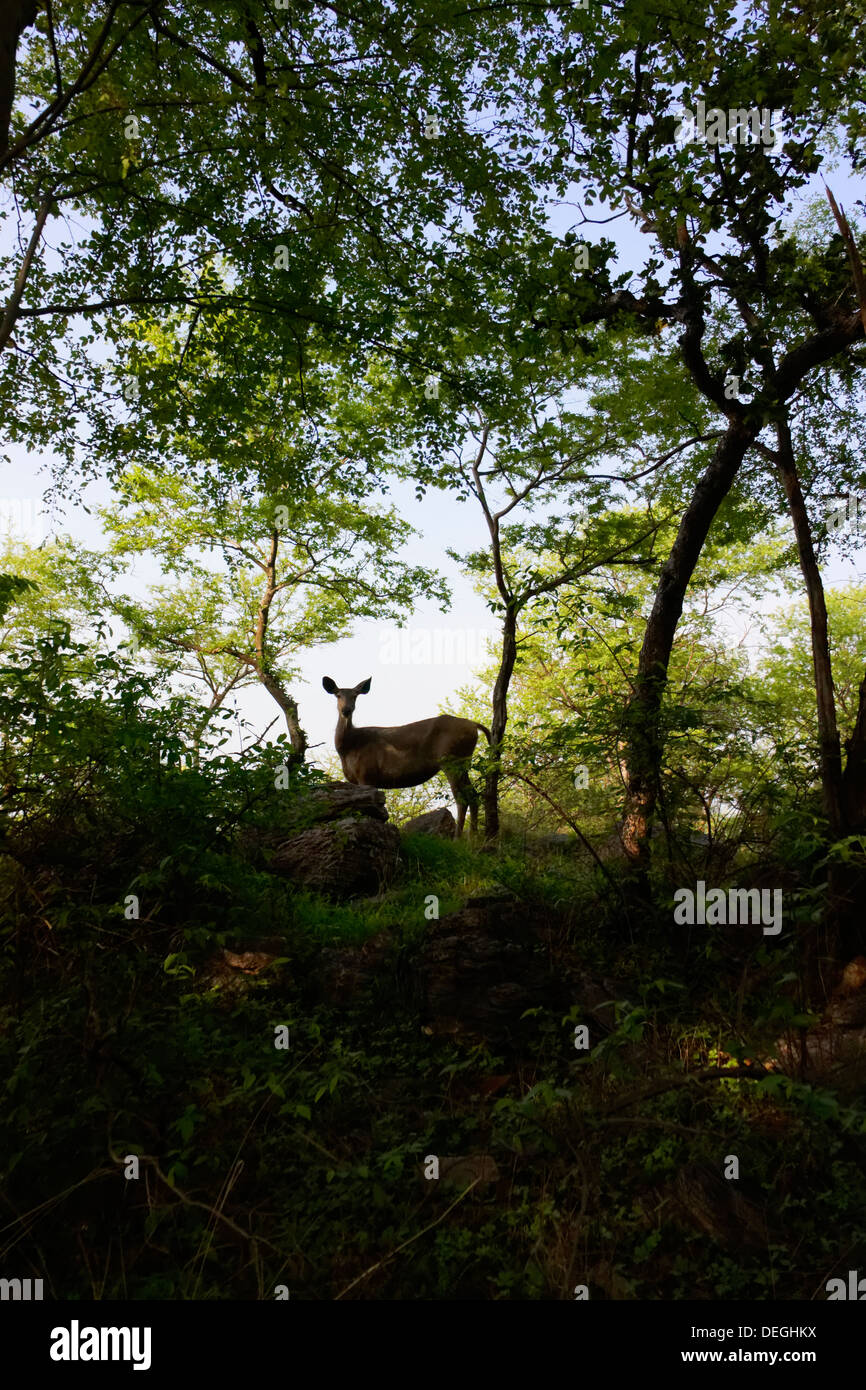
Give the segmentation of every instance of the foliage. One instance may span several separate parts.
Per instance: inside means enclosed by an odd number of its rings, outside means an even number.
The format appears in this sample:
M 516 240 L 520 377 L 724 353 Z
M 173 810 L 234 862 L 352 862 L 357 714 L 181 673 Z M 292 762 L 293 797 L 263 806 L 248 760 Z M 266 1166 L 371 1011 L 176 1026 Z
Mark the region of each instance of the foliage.
M 863 489 L 863 357 L 856 218 L 848 245 L 814 186 L 838 158 L 863 169 L 865 15 L 851 0 L 735 6 L 728 0 L 468 8 L 441 0 L 348 0 L 340 8 L 231 0 L 212 6 L 71 1 L 0 20 L 0 78 L 15 97 L 8 130 L 1 110 L 0 401 L 8 445 L 53 453 L 58 498 L 107 480 L 103 550 L 58 535 L 35 548 L 8 538 L 0 548 L 0 1160 L 5 1247 L 59 1299 L 269 1299 L 283 1282 L 301 1299 L 571 1299 L 578 1283 L 607 1299 L 812 1299 L 840 1258 L 864 1245 L 863 1058 L 812 1079 L 804 1052 L 834 984 L 833 915 L 862 901 L 866 770 L 864 587 L 828 591 L 833 686 L 845 748 L 846 833 L 832 836 L 823 807 L 815 628 L 791 599 L 797 558 L 813 586 L 834 545 L 851 560 L 866 531 L 833 532 L 827 500 Z M 493 688 L 495 747 L 485 766 L 491 805 L 503 788 L 502 834 L 484 847 L 404 833 L 393 882 L 374 897 L 337 904 L 272 873 L 267 850 L 298 827 L 299 796 L 317 783 L 291 687 L 305 654 L 369 619 L 401 624 L 419 601 L 448 602 L 443 576 L 413 561 L 417 534 L 399 501 L 446 488 L 455 509 L 481 502 L 491 545 L 479 550 L 440 536 L 504 624 Z M 504 905 L 555 987 L 499 1028 L 438 1014 L 429 971 L 465 968 L 503 1014 L 514 986 L 484 930 Z M 672 921 L 673 891 L 696 880 L 785 888 L 780 938 Z M 680 116 L 695 105 L 781 114 L 780 143 L 677 138 Z M 285 714 L 286 734 L 242 728 L 232 752 L 227 697 L 255 680 Z M 617 857 L 623 808 L 659 824 L 651 876 L 628 875 Z M 456 1191 L 421 1175 L 428 1155 L 493 1158 L 500 1176 Z M 735 1223 L 706 1194 L 729 1151 L 748 1174 Z M 398 824 L 441 794 L 433 780 L 388 796 Z M 761 610 L 761 646 L 732 645 L 732 617 Z M 630 260 L 616 224 L 628 217 L 647 239 Z M 161 572 L 143 591 L 133 570 L 142 558 Z M 463 707 L 487 723 L 486 697 L 473 690 Z
M 712 1082 L 684 1091 L 676 1064 L 707 1068 L 720 1053 L 755 1056 L 779 1028 L 797 1031 L 796 997 L 786 995 L 787 952 L 772 956 L 761 972 L 749 946 L 732 956 L 728 941 L 711 932 L 694 962 L 661 929 L 628 946 L 615 900 L 599 918 L 599 889 L 590 865 L 542 856 L 508 837 L 496 855 L 425 837 L 406 838 L 399 882 L 378 900 L 336 908 L 254 869 L 238 852 L 237 832 L 288 810 L 293 792 L 275 792 L 276 747 L 237 759 L 214 756 L 185 771 L 156 675 L 144 680 L 121 654 L 105 649 L 78 673 L 83 646 L 55 628 L 1 669 L 0 718 L 16 735 L 3 746 L 4 832 L 0 1028 L 5 1097 L 0 1169 L 16 1250 L 43 1270 L 55 1297 L 270 1298 L 277 1283 L 289 1282 L 293 1297 L 565 1299 L 579 1281 L 602 1297 L 715 1297 L 748 1289 L 752 1298 L 808 1297 L 838 1246 L 860 1238 L 864 1195 L 857 1137 L 866 1131 L 861 1100 L 794 1083 Z M 373 995 L 340 1009 L 318 999 L 313 981 L 320 951 L 388 930 L 408 965 L 425 938 L 422 904 L 436 894 L 443 915 L 497 884 L 518 893 L 528 919 L 554 931 L 559 968 L 618 972 L 615 1023 L 583 1057 L 570 1044 L 576 1013 L 532 1009 L 510 1041 L 432 1039 L 418 1029 L 415 1003 L 385 971 Z M 721 1129 L 752 1175 L 774 1233 L 771 1277 L 764 1249 L 684 1240 L 675 1212 L 659 1219 L 660 1196 L 684 1163 L 714 1164 L 713 1132 Z M 419 1209 L 417 1183 L 425 1154 L 491 1153 L 504 1177 L 498 1186 L 425 1192 Z M 279 946 L 270 969 L 233 993 L 209 973 L 220 948 L 254 949 L 263 929 Z M 46 1193 L 66 1216 L 31 1235 L 17 1226 Z M 150 1185 L 124 1183 L 117 1164 L 138 1153 Z M 290 1051 L 273 1049 L 276 1023 L 289 1026 Z M 742 970 L 753 979 L 744 1018 Z M 829 1153 L 837 1181 L 821 1185 Z M 130 893 L 139 897 L 138 916 L 123 909 Z M 86 1221 L 85 1257 L 73 1233 Z

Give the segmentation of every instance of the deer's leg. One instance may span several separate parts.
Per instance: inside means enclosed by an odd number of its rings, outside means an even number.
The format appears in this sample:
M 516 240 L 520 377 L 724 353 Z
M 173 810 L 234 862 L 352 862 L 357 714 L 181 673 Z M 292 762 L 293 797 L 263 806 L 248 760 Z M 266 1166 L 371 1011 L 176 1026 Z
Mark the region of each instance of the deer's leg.
M 462 838 L 467 809 L 470 813 L 470 832 L 473 836 L 477 832 L 478 810 L 478 795 L 470 779 L 468 768 L 462 767 L 450 773 L 446 773 L 458 811 L 457 828 L 457 838 Z
M 474 837 L 477 833 L 478 811 L 478 803 L 479 799 L 475 788 L 471 781 L 467 770 L 463 787 L 463 794 L 468 805 L 470 816 L 470 837 Z
M 461 794 L 469 808 L 470 816 L 470 835 L 474 836 L 477 832 L 479 796 L 469 774 L 468 765 L 463 771 L 461 779 Z
M 465 792 L 465 774 L 458 770 L 446 771 L 447 778 L 457 809 L 457 823 L 456 838 L 462 838 L 468 802 Z

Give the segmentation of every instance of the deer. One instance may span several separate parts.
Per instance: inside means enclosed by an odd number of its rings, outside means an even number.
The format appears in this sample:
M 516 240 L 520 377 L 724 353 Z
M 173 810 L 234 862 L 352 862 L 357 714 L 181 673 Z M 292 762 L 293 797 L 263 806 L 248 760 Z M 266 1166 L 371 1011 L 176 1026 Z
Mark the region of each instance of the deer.
M 341 688 L 328 676 L 321 681 L 325 690 L 337 698 L 338 720 L 335 735 L 335 744 L 346 782 L 385 789 L 417 786 L 429 780 L 442 770 L 447 778 L 458 810 L 457 837 L 462 838 L 467 808 L 470 812 L 470 834 L 477 831 L 478 795 L 469 778 L 469 767 L 480 729 L 490 743 L 491 732 L 477 721 L 445 714 L 403 725 L 355 727 L 352 718 L 358 696 L 370 693 L 372 679 L 368 678 L 352 688 Z

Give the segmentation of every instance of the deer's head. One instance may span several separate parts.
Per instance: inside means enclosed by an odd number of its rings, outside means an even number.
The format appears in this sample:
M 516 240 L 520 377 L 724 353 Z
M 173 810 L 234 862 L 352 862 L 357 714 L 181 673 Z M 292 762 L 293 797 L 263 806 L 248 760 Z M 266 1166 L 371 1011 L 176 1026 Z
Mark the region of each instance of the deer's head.
M 352 688 L 338 688 L 335 682 L 329 677 L 323 677 L 322 684 L 325 690 L 336 697 L 340 715 L 346 718 L 350 718 L 355 708 L 356 700 L 359 695 L 369 693 L 371 686 L 371 677 Z

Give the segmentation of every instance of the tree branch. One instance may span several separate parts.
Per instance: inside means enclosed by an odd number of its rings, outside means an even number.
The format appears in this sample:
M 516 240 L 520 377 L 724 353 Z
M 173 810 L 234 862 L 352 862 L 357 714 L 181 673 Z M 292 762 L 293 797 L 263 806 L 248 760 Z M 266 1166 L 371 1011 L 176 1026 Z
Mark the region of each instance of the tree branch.
M 38 244 L 54 202 L 53 193 L 44 198 L 39 210 L 27 250 L 17 276 L 14 288 L 6 307 L 0 327 L 0 352 L 7 345 L 19 312 L 20 304 Z

